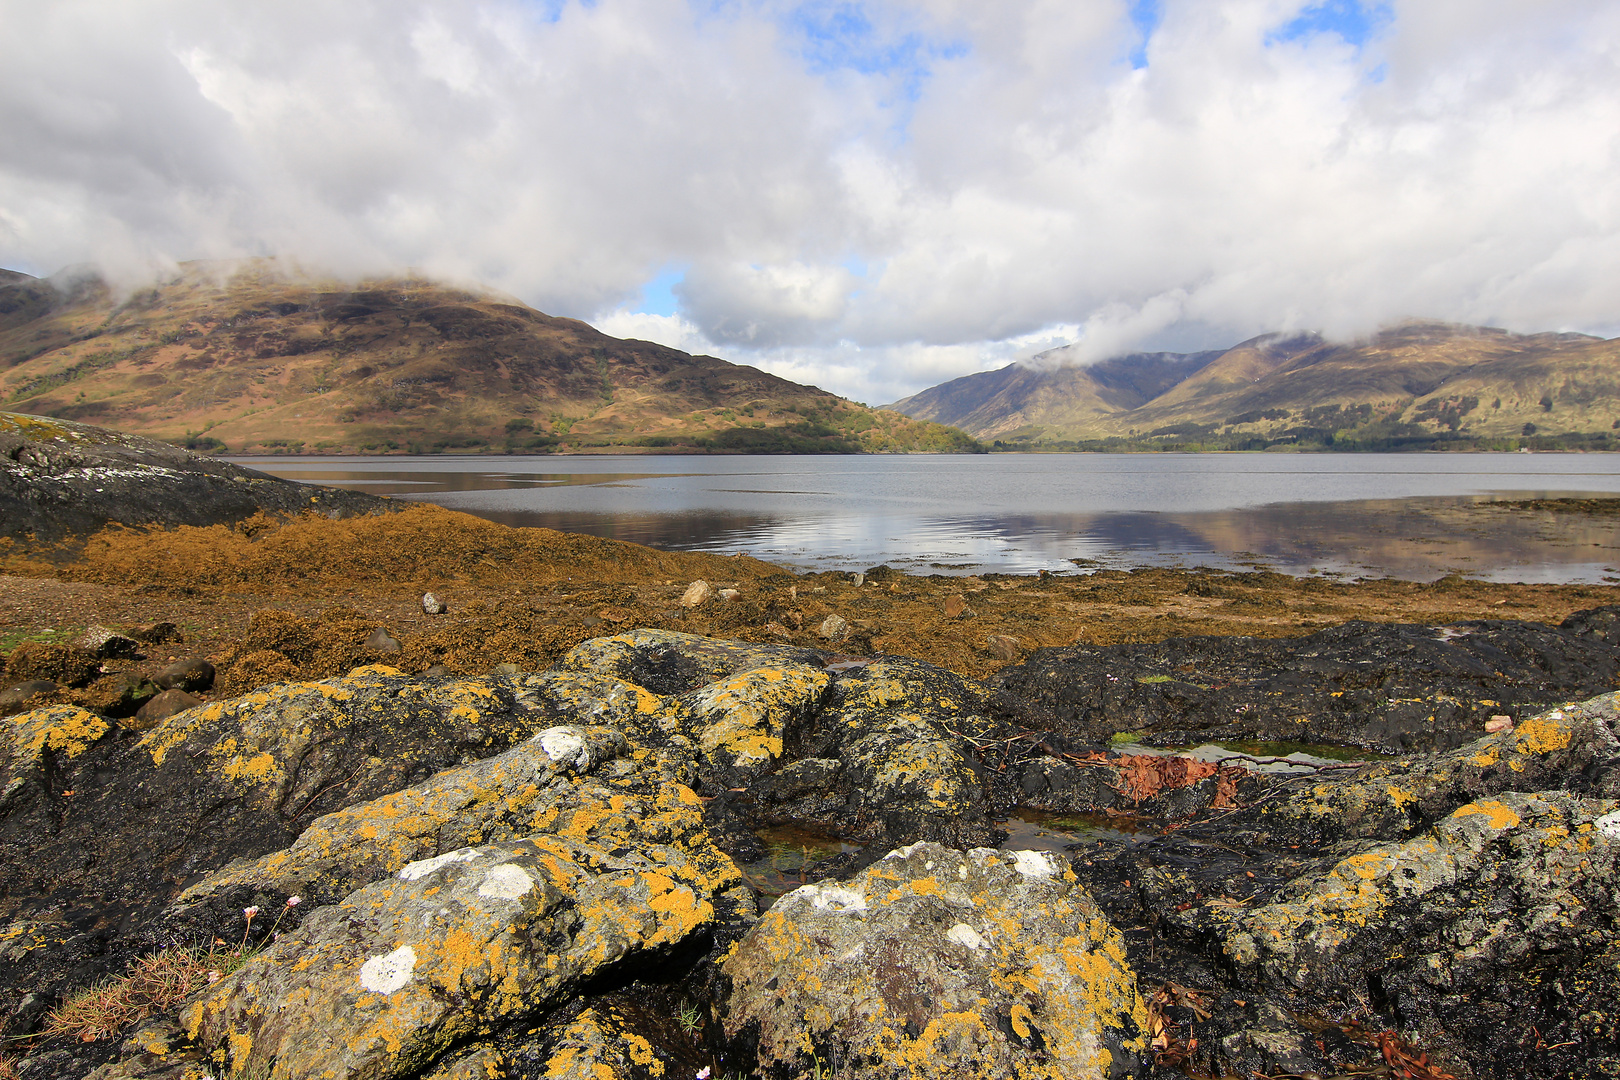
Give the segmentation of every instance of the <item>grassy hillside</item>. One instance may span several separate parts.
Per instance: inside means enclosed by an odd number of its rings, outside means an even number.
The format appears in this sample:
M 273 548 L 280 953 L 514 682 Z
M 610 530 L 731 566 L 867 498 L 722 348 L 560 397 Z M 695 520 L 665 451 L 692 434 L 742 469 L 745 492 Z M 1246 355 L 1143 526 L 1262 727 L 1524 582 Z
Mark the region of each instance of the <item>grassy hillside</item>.
M 1360 343 L 1328 343 L 1312 335 L 1267 335 L 1220 352 L 1188 355 L 1146 354 L 1084 367 L 1054 367 L 1052 358 L 946 383 L 892 406 L 899 411 L 962 427 L 1007 449 L 1260 449 L 1275 446 L 1321 449 L 1536 448 L 1614 448 L 1620 439 L 1620 342 L 1574 334 L 1514 334 L 1503 330 L 1432 323 L 1411 323 L 1389 328 Z M 1155 393 L 1136 401 L 1117 395 L 1110 401 L 1100 391 L 1123 367 L 1137 367 Z
M 743 366 L 650 343 L 609 338 L 581 321 L 547 316 L 509 297 L 417 279 L 374 280 L 355 285 L 295 273 L 268 259 L 228 264 L 187 264 L 173 279 L 122 299 L 96 278 L 42 280 L 0 271 L 0 406 L 13 411 L 84 421 L 216 452 L 336 453 L 627 450 L 734 452 L 838 452 L 974 451 L 982 448 L 960 431 L 865 406 Z

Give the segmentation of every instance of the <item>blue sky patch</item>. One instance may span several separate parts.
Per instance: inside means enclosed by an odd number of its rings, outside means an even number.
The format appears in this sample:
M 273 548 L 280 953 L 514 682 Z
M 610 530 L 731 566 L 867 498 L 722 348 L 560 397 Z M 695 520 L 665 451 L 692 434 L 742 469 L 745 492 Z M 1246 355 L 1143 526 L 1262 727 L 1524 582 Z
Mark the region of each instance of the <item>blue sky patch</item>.
M 1147 46 L 1152 35 L 1162 20 L 1162 0 L 1131 0 L 1129 12 L 1130 20 L 1137 33 L 1129 58 L 1131 65 L 1135 70 L 1147 67 Z
M 673 265 L 665 268 L 656 276 L 644 285 L 635 313 L 669 316 L 677 314 L 678 302 L 673 289 L 683 281 L 687 270 L 686 265 Z
M 825 75 L 846 69 L 860 74 L 892 77 L 906 101 L 916 102 L 934 63 L 967 55 L 968 47 L 964 42 L 930 38 L 918 30 L 882 27 L 873 22 L 863 3 L 852 0 L 807 0 L 791 9 L 783 23 L 784 35 L 812 73 Z
M 1394 18 L 1390 3 L 1358 0 L 1324 0 L 1306 7 L 1292 20 L 1267 35 L 1266 45 L 1295 41 L 1323 34 L 1335 34 L 1351 45 L 1359 48 L 1385 28 Z

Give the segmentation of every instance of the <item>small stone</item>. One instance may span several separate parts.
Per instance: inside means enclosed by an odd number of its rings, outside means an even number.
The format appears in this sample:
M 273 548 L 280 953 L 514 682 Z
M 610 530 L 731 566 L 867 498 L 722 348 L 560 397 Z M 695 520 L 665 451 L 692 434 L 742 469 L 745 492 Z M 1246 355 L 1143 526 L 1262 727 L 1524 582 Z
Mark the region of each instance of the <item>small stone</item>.
M 121 658 L 126 659 L 140 659 L 139 643 L 132 638 L 123 635 L 102 626 L 90 626 L 74 643 L 77 647 L 101 659 Z
M 0 716 L 9 715 L 26 710 L 26 703 L 37 696 L 55 692 L 58 688 L 57 684 L 49 680 L 31 680 L 9 688 L 0 692 Z
M 495 665 L 491 670 L 490 674 L 498 676 L 509 676 L 519 674 L 520 670 L 517 664 L 510 662 L 503 662 Z
M 127 636 L 145 644 L 157 644 L 180 643 L 184 641 L 183 635 L 173 622 L 157 622 L 149 625 L 131 627 L 127 632 Z
M 363 647 L 369 650 L 382 653 L 399 653 L 402 649 L 401 643 L 393 637 L 383 627 L 377 627 L 368 637 L 365 641 Z
M 200 658 L 188 658 L 169 665 L 158 672 L 151 680 L 162 690 L 178 689 L 190 692 L 205 691 L 211 688 L 215 678 L 215 669 L 207 660 Z
M 203 699 L 179 689 L 168 689 L 151 698 L 124 724 L 133 731 L 145 731 L 156 727 L 169 718 L 179 713 L 204 703 Z
M 699 579 L 690 583 L 682 595 L 681 604 L 684 608 L 696 608 L 706 601 L 712 594 L 712 588 L 707 581 Z
M 849 624 L 845 619 L 836 614 L 831 614 L 824 619 L 817 630 L 818 635 L 829 640 L 838 640 L 846 636 L 849 630 Z
M 435 664 L 423 670 L 419 675 L 424 678 L 446 678 L 450 676 L 450 672 L 446 665 L 440 664 Z
M 1512 718 L 1505 715 L 1493 715 L 1485 724 L 1485 732 L 1492 734 L 1513 730 L 1514 725 Z
M 739 590 L 734 588 L 723 588 L 718 591 L 718 595 L 721 600 L 728 602 L 733 601 L 739 598 L 741 594 Z
M 960 618 L 967 609 L 965 598 L 959 594 L 955 594 L 945 599 L 943 611 L 948 618 Z
M 1002 634 L 993 634 L 988 637 L 986 643 L 988 651 L 994 658 L 1007 661 L 1016 661 L 1022 654 L 1022 648 L 1017 638 Z
M 433 615 L 443 614 L 448 610 L 446 605 L 430 592 L 425 592 L 422 598 L 421 605 L 424 614 Z

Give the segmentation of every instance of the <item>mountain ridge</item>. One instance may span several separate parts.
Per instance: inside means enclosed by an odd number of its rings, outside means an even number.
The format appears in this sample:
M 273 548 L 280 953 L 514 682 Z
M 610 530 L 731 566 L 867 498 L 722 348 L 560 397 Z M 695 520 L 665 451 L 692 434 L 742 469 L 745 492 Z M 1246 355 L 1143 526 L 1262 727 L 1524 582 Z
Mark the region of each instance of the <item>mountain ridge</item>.
M 1286 443 L 1309 447 L 1351 449 L 1418 448 L 1439 442 L 1502 447 L 1534 439 L 1608 444 L 1620 423 L 1620 341 L 1572 333 L 1519 334 L 1497 328 L 1409 320 L 1354 342 L 1331 342 L 1315 334 L 1265 333 L 1225 349 L 1193 353 L 1135 353 L 1083 366 L 1053 364 L 1068 347 L 993 371 L 951 380 L 886 407 L 904 414 L 953 425 L 1005 448 L 1238 449 Z M 1157 391 L 1140 400 L 1106 394 L 1128 371 L 1147 376 L 1140 385 Z
M 547 315 L 495 291 L 410 277 L 344 282 L 261 259 L 227 263 L 188 263 L 164 281 L 121 298 L 96 277 L 71 272 L 43 280 L 11 271 L 0 277 L 0 408 L 97 424 L 209 451 L 332 453 L 483 451 L 861 452 L 972 451 L 981 447 L 957 430 L 873 409 L 756 369 L 647 342 L 609 337 L 581 320 Z

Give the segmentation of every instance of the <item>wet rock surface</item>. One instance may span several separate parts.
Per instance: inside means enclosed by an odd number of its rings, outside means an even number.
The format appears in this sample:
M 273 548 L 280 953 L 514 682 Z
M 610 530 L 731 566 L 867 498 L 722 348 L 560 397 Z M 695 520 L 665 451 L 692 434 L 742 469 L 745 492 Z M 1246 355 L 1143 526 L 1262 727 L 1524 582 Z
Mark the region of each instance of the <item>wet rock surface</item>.
M 1403 752 L 1447 749 L 1477 738 L 1492 715 L 1524 716 L 1546 705 L 1604 692 L 1620 681 L 1620 607 L 1604 607 L 1574 614 L 1558 626 L 1508 620 L 1478 620 L 1441 626 L 1352 622 L 1302 637 L 1271 639 L 1225 636 L 1175 637 L 1158 643 L 1040 649 L 1021 664 L 998 672 L 993 684 L 1037 710 L 1042 724 L 1081 742 L 1099 743 L 1119 732 L 1133 732 L 1163 746 L 1250 739 L 1342 744 Z
M 151 439 L 70 421 L 12 413 L 0 413 L 0 537 L 33 537 L 47 542 L 87 534 L 110 523 L 133 525 L 205 525 L 239 521 L 260 513 L 301 513 L 311 511 L 342 516 L 390 512 L 398 505 L 377 496 L 295 483 Z
M 462 679 L 366 665 L 341 678 L 269 685 L 189 708 L 137 733 L 123 720 L 65 703 L 6 717 L 0 730 L 0 1001 L 26 1077 L 367 1076 L 402 1078 L 764 1076 L 1189 1076 L 1620 1077 L 1620 736 L 1620 694 L 1537 708 L 1509 705 L 1515 727 L 1439 751 L 1264 766 L 1258 755 L 1180 756 L 1086 741 L 1076 724 L 1051 722 L 1055 688 L 1019 700 L 1014 679 L 995 690 L 921 662 L 641 630 L 584 642 L 548 670 Z M 157 949 L 242 944 L 248 961 L 116 1039 L 40 1037 L 46 1014 L 72 992 Z M 1546 672 L 1611 633 L 1611 610 L 1575 615 L 1520 658 Z M 1294 685 L 1308 727 L 1338 713 L 1332 667 Z M 993 849 L 1034 808 L 1063 811 L 1040 852 Z M 806 841 L 785 888 L 769 887 L 761 867 L 782 828 Z M 1477 635 L 1510 656 L 1514 623 L 1429 636 L 1446 647 Z M 1447 676 L 1428 688 L 1431 713 L 1459 691 Z M 266 620 L 258 633 L 272 645 L 299 628 Z M 1497 664 L 1492 689 L 1506 703 L 1507 665 Z

